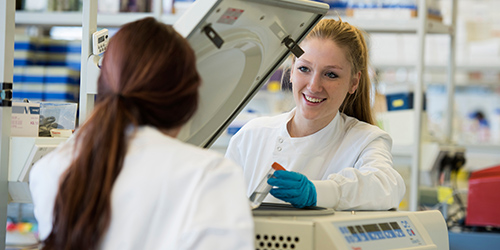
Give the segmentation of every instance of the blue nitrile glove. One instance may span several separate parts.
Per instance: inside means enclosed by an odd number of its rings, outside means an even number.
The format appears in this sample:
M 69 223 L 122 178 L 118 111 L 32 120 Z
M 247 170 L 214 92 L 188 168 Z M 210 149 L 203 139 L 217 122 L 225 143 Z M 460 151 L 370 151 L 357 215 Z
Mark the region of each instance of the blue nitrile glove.
M 269 185 L 276 186 L 270 192 L 273 196 L 283 201 L 291 203 L 294 207 L 301 208 L 309 206 L 315 206 L 317 201 L 317 196 L 315 187 L 312 182 L 308 180 L 306 176 L 296 172 L 279 170 L 273 173 L 274 178 L 269 178 L 267 182 Z

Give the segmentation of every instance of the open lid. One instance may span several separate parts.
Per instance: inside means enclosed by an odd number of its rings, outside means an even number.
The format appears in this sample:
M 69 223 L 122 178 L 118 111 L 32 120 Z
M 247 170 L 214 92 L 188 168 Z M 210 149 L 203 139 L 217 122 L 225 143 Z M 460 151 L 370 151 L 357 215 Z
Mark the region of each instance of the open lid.
M 329 8 L 327 4 L 317 2 L 298 0 L 197 0 L 192 5 L 180 18 L 174 25 L 175 29 L 189 41 L 196 54 L 198 70 L 203 82 L 200 88 L 200 97 L 198 110 L 190 120 L 183 127 L 177 138 L 181 140 L 202 147 L 209 147 L 227 127 L 274 72 L 285 60 L 290 53 L 300 56 L 303 52 L 297 44 L 301 41 L 318 21 L 325 15 Z

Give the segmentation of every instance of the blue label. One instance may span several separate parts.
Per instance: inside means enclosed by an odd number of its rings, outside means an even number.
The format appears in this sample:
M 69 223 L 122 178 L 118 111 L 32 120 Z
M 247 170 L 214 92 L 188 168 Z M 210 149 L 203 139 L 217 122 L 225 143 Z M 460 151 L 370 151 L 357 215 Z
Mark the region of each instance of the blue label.
M 395 238 L 397 237 L 395 233 L 391 230 L 392 231 L 383 231 L 384 236 L 387 238 Z
M 399 237 L 405 237 L 405 235 L 403 231 L 399 229 L 395 230 L 394 231 L 396 236 Z
M 35 115 L 39 115 L 40 113 L 40 107 L 29 107 L 29 113 Z
M 354 243 L 355 241 L 354 242 L 354 237 L 352 236 L 345 236 L 345 240 L 346 239 L 348 243 Z
M 370 238 L 370 239 L 375 240 L 381 239 L 385 239 L 385 237 L 383 233 L 379 231 L 380 232 L 369 232 L 367 233 Z
M 360 240 L 361 241 L 368 241 L 370 240 L 368 236 L 364 233 L 360 233 L 359 235 L 358 233 Z

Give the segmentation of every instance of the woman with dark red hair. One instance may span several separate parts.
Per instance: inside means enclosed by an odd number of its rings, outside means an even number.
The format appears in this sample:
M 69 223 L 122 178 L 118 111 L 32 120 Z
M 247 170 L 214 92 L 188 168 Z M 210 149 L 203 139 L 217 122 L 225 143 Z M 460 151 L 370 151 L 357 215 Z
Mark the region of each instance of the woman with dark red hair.
M 225 249 L 253 249 L 253 222 L 248 201 L 245 194 L 244 181 L 241 168 L 221 155 L 184 143 L 176 139 L 182 125 L 186 123 L 197 109 L 199 88 L 201 80 L 196 69 L 195 55 L 188 42 L 171 27 L 161 23 L 152 18 L 146 18 L 123 26 L 111 39 L 104 57 L 98 84 L 98 92 L 95 109 L 89 118 L 77 131 L 74 137 L 38 162 L 30 173 L 30 185 L 43 249 Z

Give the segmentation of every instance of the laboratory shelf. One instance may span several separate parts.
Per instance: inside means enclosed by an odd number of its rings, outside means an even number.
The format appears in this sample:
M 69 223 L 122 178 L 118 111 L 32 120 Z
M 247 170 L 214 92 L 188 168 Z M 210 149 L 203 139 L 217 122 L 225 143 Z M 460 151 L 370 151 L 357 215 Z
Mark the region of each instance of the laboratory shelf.
M 63 26 L 81 26 L 82 22 L 82 12 L 40 12 L 16 11 L 15 22 L 19 25 Z M 398 20 L 382 20 L 356 19 L 347 17 L 343 17 L 344 20 L 359 27 L 368 32 L 381 33 L 417 33 L 418 19 Z M 111 14 L 99 13 L 97 19 L 98 26 L 107 27 L 118 27 L 125 23 L 137 20 L 146 17 L 154 16 L 154 13 L 125 13 Z M 432 20 L 428 20 L 427 25 L 428 33 L 443 34 L 449 34 L 453 32 L 453 28 L 440 22 Z M 163 14 L 160 19 L 165 23 L 172 24 L 178 19 L 180 15 L 170 14 Z M 336 16 L 327 16 L 324 18 L 336 18 Z
M 468 152 L 478 153 L 491 154 L 498 154 L 499 151 L 500 153 L 500 145 L 498 144 L 466 144 L 461 146 L 465 147 L 467 153 Z M 392 152 L 393 156 L 405 157 L 410 156 L 412 155 L 413 145 L 398 145 L 394 144 L 392 148 Z
M 26 25 L 51 26 L 82 26 L 82 12 L 38 12 L 16 11 L 15 19 L 16 25 Z M 126 23 L 147 17 L 154 17 L 154 13 L 120 13 L 116 14 L 98 14 L 97 21 L 98 26 L 103 27 L 118 27 Z M 161 19 L 164 23 L 173 24 L 178 18 L 180 15 L 169 14 L 171 15 L 162 15 Z
M 362 29 L 367 32 L 374 33 L 416 33 L 418 29 L 419 22 L 418 18 L 407 19 L 403 20 L 383 20 L 361 19 L 355 18 L 343 17 L 342 19 Z M 455 31 L 452 26 L 446 25 L 439 21 L 428 19 L 427 22 L 427 33 L 436 34 L 451 34 Z M 335 16 L 328 16 L 325 18 L 335 18 Z
M 495 64 L 489 64 L 485 65 L 481 64 L 457 64 L 454 68 L 458 71 L 470 71 L 500 71 L 500 62 Z M 384 70 L 388 69 L 404 67 L 402 68 L 414 68 L 417 66 L 413 63 L 381 63 L 373 62 L 374 67 Z M 443 71 L 447 69 L 449 65 L 428 64 L 424 65 L 426 70 L 439 71 Z
M 500 157 L 500 155 L 498 154 L 500 151 L 500 145 L 498 144 L 467 144 L 463 146 L 466 148 L 466 152 L 482 153 L 487 154 L 492 154 L 496 155 Z

